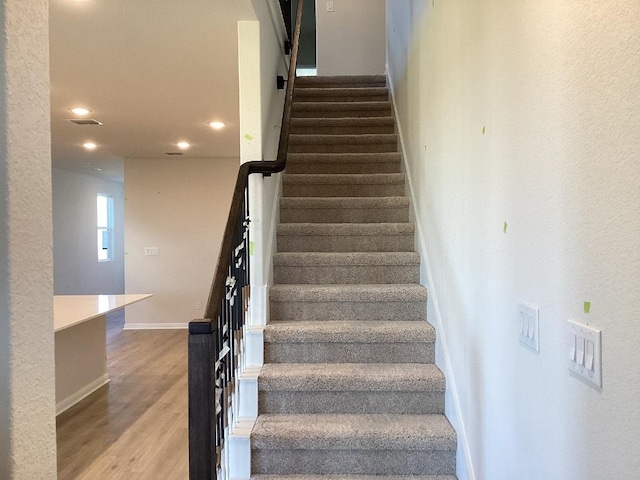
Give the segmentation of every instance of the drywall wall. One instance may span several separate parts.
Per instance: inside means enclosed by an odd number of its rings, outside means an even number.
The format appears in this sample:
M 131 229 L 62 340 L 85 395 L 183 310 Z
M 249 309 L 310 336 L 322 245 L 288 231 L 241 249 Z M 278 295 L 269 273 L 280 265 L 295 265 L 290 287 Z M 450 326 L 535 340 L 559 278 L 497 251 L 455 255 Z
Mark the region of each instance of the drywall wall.
M 103 179 L 96 177 L 54 168 L 52 169 L 53 201 L 54 289 L 54 294 L 124 294 L 124 187 L 122 183 Z M 99 193 L 113 197 L 114 205 L 114 261 L 99 262 L 97 258 L 97 213 L 96 198 Z
M 327 0 L 317 0 L 316 5 L 317 39 L 317 75 L 372 75 L 385 73 L 385 0 L 332 0 L 334 12 L 327 12 Z
M 277 90 L 276 75 L 288 76 L 288 58 L 283 54 L 282 45 L 286 35 L 278 0 L 272 0 L 268 2 L 253 1 L 257 20 L 252 22 L 239 22 L 239 50 L 240 110 L 241 132 L 251 133 L 248 138 L 245 133 L 241 137 L 241 162 L 263 159 L 269 161 L 276 160 L 285 90 Z M 250 176 L 250 238 L 254 247 L 251 259 L 251 324 L 266 324 L 268 316 L 267 296 L 272 258 L 271 254 L 275 246 L 275 229 L 279 192 L 280 174 L 269 176 L 255 175 Z
M 44 0 L 6 0 L 0 3 L 0 478 L 11 480 L 56 479 L 54 338 L 53 327 L 53 275 L 50 152 L 48 25 L 48 2 Z
M 126 328 L 160 328 L 183 327 L 193 319 L 202 318 L 228 214 L 239 163 L 238 158 L 170 159 L 138 159 L 125 161 L 125 293 L 151 293 L 155 297 L 126 308 Z M 158 256 L 145 255 L 145 247 L 158 247 Z M 196 302 L 201 302 L 202 308 L 196 310 Z
M 459 449 L 459 478 L 541 480 L 637 478 L 640 467 L 640 412 L 638 408 L 640 367 L 640 333 L 637 328 L 640 282 L 640 41 L 640 3 L 630 0 L 599 3 L 540 1 L 536 2 L 407 0 L 387 2 L 388 61 L 421 238 L 420 247 L 427 267 L 424 282 L 430 287 L 429 317 L 439 328 L 439 364 L 448 374 L 447 412 L 457 429 L 463 449 Z M 603 387 L 600 392 L 568 372 L 568 317 L 603 330 Z M 523 301 L 539 306 L 540 352 L 536 354 L 519 344 L 518 302 Z M 585 314 L 584 302 L 590 302 L 590 312 Z

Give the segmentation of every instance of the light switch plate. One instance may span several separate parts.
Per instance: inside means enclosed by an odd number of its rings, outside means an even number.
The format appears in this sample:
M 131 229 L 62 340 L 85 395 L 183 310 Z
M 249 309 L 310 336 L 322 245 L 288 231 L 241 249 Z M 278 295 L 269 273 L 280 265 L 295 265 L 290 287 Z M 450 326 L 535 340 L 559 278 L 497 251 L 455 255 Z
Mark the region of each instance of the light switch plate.
M 518 306 L 518 315 L 520 338 L 521 343 L 537 353 L 540 351 L 539 338 L 539 307 L 523 303 L 519 303 Z
M 569 370 L 599 388 L 602 388 L 602 372 L 601 347 L 602 331 L 593 328 L 570 319 L 568 320 L 567 347 L 567 354 Z
M 145 247 L 144 251 L 144 255 L 147 256 L 155 256 L 159 255 L 159 248 L 157 247 Z
M 329 12 L 333 12 L 334 10 L 334 3 L 332 0 L 328 0 L 326 3 L 326 11 Z

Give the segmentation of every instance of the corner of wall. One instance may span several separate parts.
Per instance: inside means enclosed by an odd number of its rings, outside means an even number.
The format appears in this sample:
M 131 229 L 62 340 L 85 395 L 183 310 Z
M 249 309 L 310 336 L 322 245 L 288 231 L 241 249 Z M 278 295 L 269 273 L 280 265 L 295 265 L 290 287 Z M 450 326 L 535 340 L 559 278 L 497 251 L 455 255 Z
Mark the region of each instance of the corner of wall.
M 436 357 L 437 366 L 444 372 L 446 379 L 446 403 L 452 407 L 445 406 L 446 415 L 456 431 L 458 439 L 457 476 L 460 480 L 475 480 L 476 478 L 471 457 L 470 448 L 461 408 L 459 395 L 456 387 L 455 374 L 450 358 L 448 342 L 444 329 L 429 259 L 424 233 L 420 220 L 420 213 L 417 209 L 415 190 L 410 169 L 406 158 L 407 150 L 401 124 L 398 121 L 398 110 L 393 83 L 387 62 L 386 69 L 387 83 L 390 92 L 402 161 L 402 167 L 406 177 L 406 186 L 410 200 L 410 216 L 416 227 L 416 248 L 421 257 L 420 275 L 422 284 L 428 288 L 428 301 L 431 305 L 435 318 L 435 322 L 429 321 L 436 329 L 437 350 L 442 353 Z

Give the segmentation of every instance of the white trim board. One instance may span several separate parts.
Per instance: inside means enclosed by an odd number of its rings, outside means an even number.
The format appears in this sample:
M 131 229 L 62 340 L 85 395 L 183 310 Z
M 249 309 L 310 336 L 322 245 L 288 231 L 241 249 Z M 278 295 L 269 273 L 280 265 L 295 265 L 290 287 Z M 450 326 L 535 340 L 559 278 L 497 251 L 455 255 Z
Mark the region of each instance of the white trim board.
M 398 120 L 398 111 L 393 82 L 387 65 L 387 78 L 393 109 L 406 181 L 409 189 L 411 209 L 414 219 L 421 258 L 424 263 L 427 280 L 428 296 L 432 302 L 436 318 L 435 327 L 437 332 L 436 337 L 442 348 L 446 381 L 446 387 L 450 392 L 454 404 L 455 418 L 449 418 L 456 431 L 459 442 L 459 446 L 462 450 L 467 474 L 469 480 L 475 480 L 476 478 L 471 457 L 468 439 L 463 418 L 453 370 L 451 364 L 447 339 L 444 332 L 442 319 L 440 312 L 438 299 L 434 285 L 430 263 L 425 241 L 425 237 L 418 219 L 420 218 L 417 208 L 414 186 L 411 173 L 406 160 L 406 149 L 402 128 Z
M 108 373 L 105 374 L 87 385 L 68 397 L 56 404 L 56 416 L 59 415 L 70 408 L 102 387 L 110 382 L 110 379 Z
M 167 330 L 188 329 L 188 323 L 125 323 L 123 330 Z

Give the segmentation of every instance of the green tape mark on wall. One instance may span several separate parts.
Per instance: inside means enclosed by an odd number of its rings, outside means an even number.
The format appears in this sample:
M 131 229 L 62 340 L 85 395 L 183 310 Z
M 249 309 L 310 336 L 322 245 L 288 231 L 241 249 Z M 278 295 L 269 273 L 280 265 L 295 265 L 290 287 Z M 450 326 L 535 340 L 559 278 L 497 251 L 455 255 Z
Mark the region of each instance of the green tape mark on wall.
M 485 135 L 486 131 L 486 126 L 483 126 L 482 131 L 482 135 Z
M 253 140 L 253 136 L 252 136 L 248 133 L 247 132 L 244 136 L 245 139 L 250 141 Z
M 254 256 L 255 247 L 254 242 L 250 241 L 249 244 L 249 252 L 250 256 Z
M 507 231 L 507 225 L 508 227 L 506 220 L 503 225 L 503 231 L 506 235 Z
M 583 308 L 585 314 L 586 314 L 590 313 L 591 303 L 586 301 L 585 300 Z

